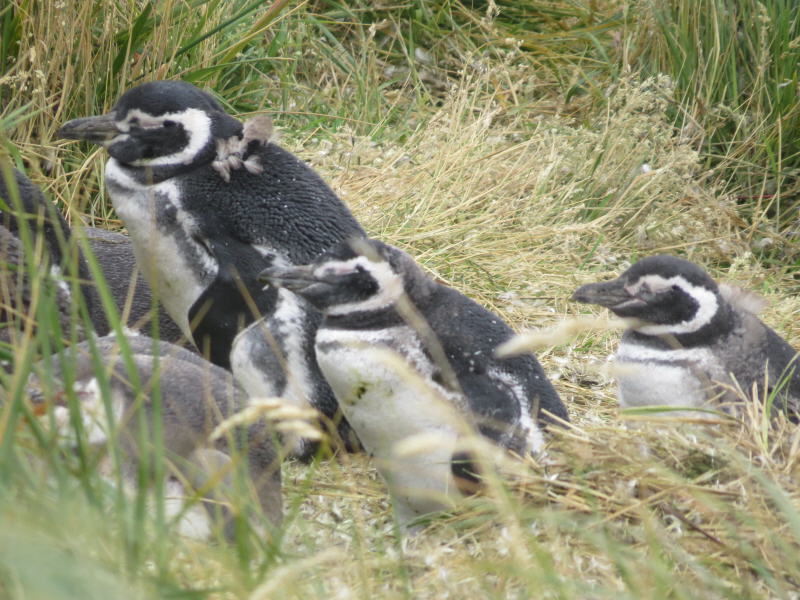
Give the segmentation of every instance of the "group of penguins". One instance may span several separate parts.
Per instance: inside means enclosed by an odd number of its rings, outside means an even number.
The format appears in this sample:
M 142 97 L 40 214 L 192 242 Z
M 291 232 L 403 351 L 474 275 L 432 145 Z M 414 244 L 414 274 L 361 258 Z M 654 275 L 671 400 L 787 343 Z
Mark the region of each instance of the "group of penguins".
M 306 460 L 317 451 L 317 442 L 258 419 L 237 424 L 233 434 L 210 439 L 211 430 L 247 408 L 251 398 L 280 398 L 286 405 L 318 411 L 320 425 L 344 450 L 369 452 L 387 485 L 398 522 L 408 528 L 422 515 L 445 508 L 480 486 L 480 471 L 467 441 L 471 436 L 521 456 L 542 450 L 546 428 L 568 424 L 567 410 L 533 354 L 499 358 L 494 350 L 515 335 L 502 319 L 453 289 L 431 279 L 406 252 L 368 237 L 345 205 L 310 167 L 274 142 L 270 120 L 258 116 L 243 123 L 229 115 L 211 95 L 184 81 L 153 81 L 126 91 L 107 115 L 74 119 L 61 127 L 60 137 L 101 144 L 109 155 L 104 174 L 108 194 L 129 235 L 83 227 L 85 239 L 127 328 L 112 332 L 85 246 L 65 244 L 73 234 L 52 203 L 21 173 L 8 171 L 0 191 L 5 202 L 0 248 L 8 265 L 19 262 L 24 250 L 20 232 L 23 215 L 42 242 L 53 297 L 66 332 L 74 293 L 81 293 L 95 332 L 46 362 L 55 387 L 35 371 L 28 380 L 29 399 L 43 414 L 65 409 L 65 397 L 71 392 L 88 412 L 106 412 L 119 429 L 114 438 L 133 473 L 143 450 L 134 411 L 143 411 L 152 426 L 157 414 L 166 456 L 186 484 L 223 510 L 222 524 L 230 534 L 234 500 L 215 502 L 242 463 L 255 501 L 273 526 L 282 520 L 280 461 L 288 455 Z M 733 411 L 744 396 L 767 398 L 794 417 L 800 398 L 797 353 L 728 288 L 719 285 L 700 267 L 679 257 L 660 255 L 641 259 L 616 279 L 581 286 L 572 299 L 608 308 L 629 323 L 615 356 L 621 406 L 664 405 Z M 25 269 L 12 270 L 3 286 L 22 313 L 31 307 L 32 293 L 20 279 Z M 67 285 L 65 248 L 80 248 L 74 274 L 81 285 Z M 136 401 L 135 390 L 157 389 L 161 401 Z M 103 358 L 107 381 L 97 377 L 97 355 Z M 89 440 L 107 441 L 108 432 L 88 431 Z

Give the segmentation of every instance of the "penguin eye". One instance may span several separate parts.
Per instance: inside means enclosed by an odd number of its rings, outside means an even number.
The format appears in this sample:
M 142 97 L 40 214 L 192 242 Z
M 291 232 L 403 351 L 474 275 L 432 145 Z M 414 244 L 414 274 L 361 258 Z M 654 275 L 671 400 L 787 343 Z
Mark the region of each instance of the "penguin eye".
M 172 129 L 176 127 L 177 125 L 178 124 L 174 121 L 170 120 L 164 120 L 162 126 L 168 129 Z
M 192 236 L 192 240 L 204 250 L 208 254 L 213 256 L 210 245 L 206 239 L 197 234 Z
M 647 284 L 642 284 L 636 292 L 636 296 L 641 299 L 646 300 L 650 300 L 656 295 L 650 288 Z

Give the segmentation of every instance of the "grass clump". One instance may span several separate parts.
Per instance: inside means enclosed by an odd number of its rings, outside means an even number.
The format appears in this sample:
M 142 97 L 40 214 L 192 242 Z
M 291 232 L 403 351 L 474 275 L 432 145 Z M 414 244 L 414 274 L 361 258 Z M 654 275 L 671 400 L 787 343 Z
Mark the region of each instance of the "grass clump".
M 781 232 L 795 227 L 798 196 L 797 170 L 800 159 L 800 147 L 794 132 L 800 124 L 800 104 L 797 93 L 797 65 L 800 55 L 797 39 L 800 34 L 800 12 L 796 3 L 779 0 L 767 2 L 724 2 L 716 0 L 704 0 L 700 2 L 641 3 L 631 15 L 635 21 L 629 40 L 628 63 L 650 73 L 667 73 L 675 80 L 677 88 L 675 120 L 680 126 L 701 135 L 699 147 L 707 161 L 736 193 L 757 225 Z

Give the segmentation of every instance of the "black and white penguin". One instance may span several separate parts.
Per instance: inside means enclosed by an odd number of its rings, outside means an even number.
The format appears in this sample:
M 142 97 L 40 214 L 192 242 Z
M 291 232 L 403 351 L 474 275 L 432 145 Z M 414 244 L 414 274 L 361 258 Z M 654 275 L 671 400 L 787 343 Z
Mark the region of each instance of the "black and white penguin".
M 216 364 L 230 369 L 251 396 L 279 396 L 300 407 L 313 406 L 330 418 L 337 412 L 336 400 L 319 372 L 313 353 L 313 340 L 319 317 L 295 296 L 257 283 L 258 272 L 268 263 L 282 265 L 305 264 L 334 243 L 351 236 L 363 236 L 363 230 L 337 196 L 310 167 L 272 141 L 269 121 L 259 117 L 243 124 L 226 113 L 214 97 L 183 81 L 156 81 L 135 87 L 121 96 L 109 114 L 73 120 L 61 127 L 60 136 L 102 144 L 109 153 L 104 177 L 115 209 L 125 224 L 132 239 L 140 267 L 181 329 Z M 299 441 L 294 453 L 304 455 L 310 449 Z
M 332 387 L 346 417 L 366 449 L 376 458 L 377 466 L 389 486 L 399 523 L 406 525 L 419 515 L 448 507 L 474 480 L 458 442 L 475 430 L 498 445 L 522 455 L 543 448 L 542 426 L 553 416 L 566 421 L 568 413 L 535 357 L 529 355 L 500 360 L 494 357 L 494 347 L 510 338 L 514 332 L 503 320 L 452 288 L 434 282 L 407 253 L 373 239 L 341 242 L 308 265 L 296 267 L 273 266 L 263 271 L 262 278 L 302 296 L 325 315 L 316 336 L 316 353 L 321 370 Z M 406 452 L 397 449 L 417 443 L 422 445 L 415 450 Z
M 124 338 L 130 353 L 124 352 L 116 336 L 111 335 L 73 345 L 65 352 L 35 366 L 27 387 L 36 415 L 51 414 L 59 432 L 74 443 L 74 429 L 68 407 L 68 396 L 71 391 L 79 403 L 85 443 L 101 451 L 112 440 L 119 453 L 124 482 L 136 484 L 141 456 L 151 456 L 155 446 L 153 431 L 162 430 L 165 469 L 173 475 L 167 490 L 189 488 L 208 500 L 205 505 L 212 518 L 216 516 L 216 507 L 223 506 L 222 525 L 227 537 L 232 538 L 235 526 L 231 518 L 251 500 L 275 527 L 282 522 L 282 509 L 280 457 L 276 449 L 274 433 L 264 419 L 232 428 L 231 433 L 212 440 L 210 435 L 218 425 L 247 406 L 247 399 L 230 374 L 187 349 L 141 335 L 134 335 Z M 186 534 L 205 538 L 214 527 L 202 519 Z M 246 499 L 240 491 L 249 487 L 235 484 L 237 472 L 255 489 L 255 497 Z M 155 413 L 154 389 L 160 394 L 160 414 Z M 101 360 L 105 368 L 99 378 L 96 360 Z M 149 433 L 141 437 L 140 428 L 145 422 Z M 104 402 L 104 384 L 108 391 L 108 403 Z M 128 368 L 128 357 L 134 369 L 133 374 Z M 152 442 L 144 449 L 141 440 Z M 65 381 L 71 381 L 71 390 L 67 390 Z
M 736 409 L 734 404 L 742 401 L 736 387 L 749 396 L 755 385 L 761 398 L 775 394 L 775 406 L 787 409 L 796 416 L 800 400 L 800 367 L 796 351 L 752 312 L 741 291 L 718 285 L 703 269 L 691 262 L 674 256 L 656 255 L 639 260 L 617 279 L 582 286 L 573 295 L 573 300 L 607 307 L 618 316 L 632 319 L 630 327 L 624 334 L 615 356 L 620 403 L 623 408 L 654 405 L 680 407 Z
M 83 254 L 75 240 L 71 229 L 55 206 L 45 198 L 40 189 L 18 170 L 12 168 L 13 184 L 9 185 L 0 171 L 0 198 L 5 204 L 5 209 L 0 209 L 0 256 L 8 263 L 21 267 L 10 278 L 7 269 L 3 279 L 6 283 L 3 295 L 10 296 L 12 287 L 17 298 L 3 297 L 3 304 L 14 312 L 27 313 L 30 299 L 25 264 L 25 254 L 20 229 L 21 217 L 25 221 L 35 250 L 36 240 L 41 237 L 44 256 L 35 258 L 38 272 L 40 264 L 46 264 L 62 331 L 67 332 L 74 308 L 73 290 L 77 289 L 87 307 L 94 331 L 100 335 L 106 335 L 110 330 L 107 315 Z M 136 265 L 132 244 L 125 235 L 86 226 L 83 230 L 92 252 L 97 261 L 118 311 L 127 315 L 126 324 L 132 330 L 151 331 L 150 318 L 155 310 L 159 320 L 159 339 L 176 342 L 182 339 L 182 333 L 170 318 L 157 304 L 154 308 L 149 286 L 136 272 Z M 70 278 L 80 281 L 76 289 L 71 285 Z M 10 321 L 10 314 L 6 311 L 4 321 Z

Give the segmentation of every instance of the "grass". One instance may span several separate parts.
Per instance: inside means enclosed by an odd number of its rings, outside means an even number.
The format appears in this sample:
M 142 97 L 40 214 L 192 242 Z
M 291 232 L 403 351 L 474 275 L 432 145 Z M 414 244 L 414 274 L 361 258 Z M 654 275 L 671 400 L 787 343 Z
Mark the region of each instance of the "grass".
M 790 133 L 798 127 L 797 77 L 796 66 L 800 53 L 795 41 L 800 33 L 797 4 L 783 1 L 729 3 L 705 0 L 697 3 L 645 4 L 627 50 L 644 72 L 670 74 L 676 82 L 679 111 L 675 119 L 685 127 L 696 129 L 701 136 L 700 145 L 707 160 L 726 180 L 728 186 L 749 209 L 749 216 L 778 231 L 794 228 L 798 191 L 796 174 L 800 152 L 795 136 Z
M 103 194 L 101 152 L 54 139 L 58 126 L 71 117 L 106 112 L 123 89 L 155 77 L 181 77 L 213 90 L 233 113 L 271 112 L 285 144 L 315 166 L 344 199 L 371 234 L 407 249 L 433 274 L 501 314 L 518 329 L 551 326 L 584 310 L 567 299 L 579 284 L 615 274 L 639 256 L 659 252 L 679 253 L 708 267 L 714 275 L 762 293 L 770 302 L 762 317 L 796 347 L 800 346 L 793 220 L 796 98 L 794 12 L 789 3 L 703 3 L 537 2 L 277 3 L 273 9 L 249 2 L 78 3 L 13 1 L 0 9 L 0 136 L 5 157 L 26 170 L 73 222 L 120 228 Z M 574 427 L 553 434 L 546 456 L 521 463 L 503 461 L 487 492 L 408 540 L 398 539 L 384 488 L 366 456 L 343 456 L 307 465 L 288 463 L 284 471 L 285 525 L 270 543 L 251 535 L 232 545 L 198 543 L 177 537 L 169 522 L 143 509 L 158 496 L 146 485 L 131 499 L 103 480 L 90 460 L 27 424 L 22 384 L 35 359 L 57 349 L 61 338 L 42 294 L 39 325 L 14 341 L 15 371 L 3 379 L 7 400 L 0 411 L 0 598 L 471 597 L 500 598 L 793 598 L 799 582 L 798 433 L 786 422 L 771 426 L 757 410 L 740 421 L 714 424 L 626 423 L 615 407 L 614 386 L 601 367 L 619 335 L 613 331 L 578 334 L 540 349 L 539 356 L 569 408 Z

